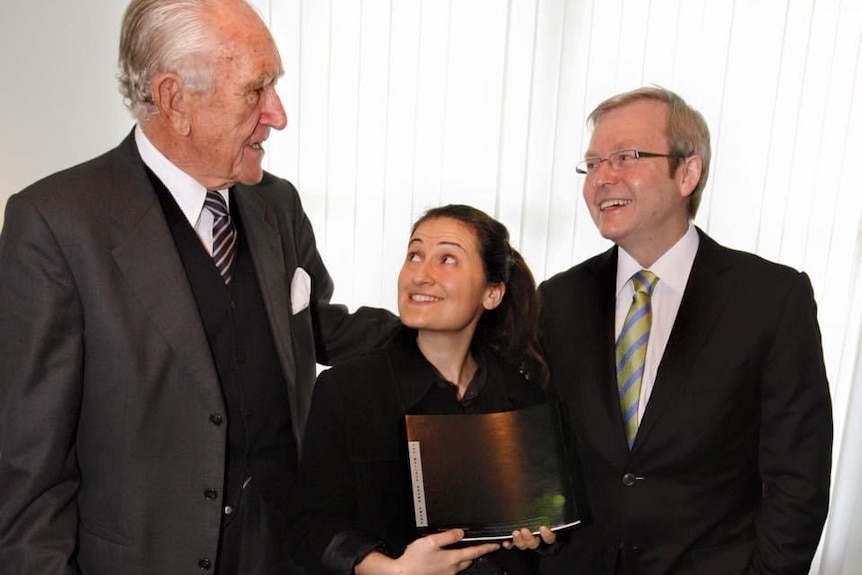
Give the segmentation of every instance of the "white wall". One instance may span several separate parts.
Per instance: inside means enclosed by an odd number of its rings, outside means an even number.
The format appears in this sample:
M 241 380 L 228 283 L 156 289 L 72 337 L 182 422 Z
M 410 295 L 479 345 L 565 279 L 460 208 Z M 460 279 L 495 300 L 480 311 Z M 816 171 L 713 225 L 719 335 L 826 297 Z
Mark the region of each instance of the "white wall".
M 8 196 L 45 175 L 87 159 L 114 146 L 132 125 L 131 117 L 125 110 L 116 87 L 115 75 L 120 22 L 125 0 L 0 0 L 0 151 L 0 206 L 4 206 Z

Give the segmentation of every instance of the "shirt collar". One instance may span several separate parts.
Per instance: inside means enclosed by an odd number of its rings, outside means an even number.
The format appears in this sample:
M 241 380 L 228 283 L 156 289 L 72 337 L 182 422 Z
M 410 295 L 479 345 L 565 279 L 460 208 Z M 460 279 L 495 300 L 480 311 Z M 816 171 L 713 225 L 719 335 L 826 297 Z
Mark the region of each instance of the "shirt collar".
M 659 285 L 671 289 L 681 296 L 685 288 L 695 257 L 699 244 L 699 235 L 694 225 L 690 223 L 688 229 L 681 239 L 670 249 L 661 256 L 649 269 L 660 278 Z M 636 260 L 623 249 L 619 247 L 616 282 L 616 295 L 619 296 L 633 274 L 642 269 Z
M 398 389 L 402 407 L 407 411 L 421 399 L 435 382 L 436 373 L 418 349 L 416 342 L 416 330 L 402 326 L 385 346 L 385 354 L 389 363 L 393 378 Z M 406 377 L 402 377 L 401 374 L 410 374 Z
M 135 129 L 135 140 L 142 159 L 145 164 L 165 186 L 171 194 L 190 224 L 195 227 L 203 207 L 207 189 L 191 176 L 179 168 L 164 156 L 152 143 L 138 125 Z M 226 189 L 219 191 L 227 203 L 230 199 Z
M 463 396 L 460 400 L 461 405 L 465 407 L 477 399 L 481 394 L 485 386 L 487 379 L 487 369 L 484 354 L 480 353 L 474 352 L 474 356 L 477 363 L 477 369 L 467 387 Z M 452 393 L 453 395 L 457 395 L 457 391 L 453 383 L 445 379 L 435 370 L 436 384 Z
M 455 391 L 451 383 L 445 381 L 429 361 L 423 356 L 416 342 L 417 330 L 403 326 L 386 345 L 386 352 L 398 389 L 403 408 L 408 411 L 426 396 L 432 386 L 439 385 L 451 388 L 454 397 Z M 480 395 L 488 378 L 488 368 L 483 354 L 477 354 L 479 368 L 469 386 L 462 403 L 474 400 Z

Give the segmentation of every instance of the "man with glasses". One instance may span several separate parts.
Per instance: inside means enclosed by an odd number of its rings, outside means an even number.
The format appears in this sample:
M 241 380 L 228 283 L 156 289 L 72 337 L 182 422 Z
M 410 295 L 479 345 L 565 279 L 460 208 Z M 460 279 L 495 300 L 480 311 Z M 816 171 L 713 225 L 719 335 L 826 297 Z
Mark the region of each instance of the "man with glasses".
M 807 574 L 821 534 L 828 507 L 832 435 L 831 405 L 811 284 L 805 273 L 721 246 L 693 225 L 708 173 L 710 157 L 709 131 L 703 117 L 674 93 L 656 86 L 614 96 L 600 104 L 589 116 L 593 131 L 588 150 L 576 169 L 583 177 L 583 197 L 600 234 L 616 243 L 613 248 L 547 280 L 540 287 L 543 302 L 542 333 L 553 386 L 566 405 L 573 443 L 582 468 L 593 522 L 571 533 L 561 552 L 543 559 L 547 574 L 627 575 L 764 573 Z

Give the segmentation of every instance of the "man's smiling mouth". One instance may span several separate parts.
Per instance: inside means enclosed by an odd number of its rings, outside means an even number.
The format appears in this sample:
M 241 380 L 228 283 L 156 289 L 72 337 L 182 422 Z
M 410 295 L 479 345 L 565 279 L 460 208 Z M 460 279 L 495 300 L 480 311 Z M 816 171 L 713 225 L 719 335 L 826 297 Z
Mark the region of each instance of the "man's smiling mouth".
M 600 203 L 600 210 L 604 210 L 613 208 L 617 207 L 621 207 L 632 203 L 632 200 L 616 199 L 610 199 L 612 200 L 607 200 Z

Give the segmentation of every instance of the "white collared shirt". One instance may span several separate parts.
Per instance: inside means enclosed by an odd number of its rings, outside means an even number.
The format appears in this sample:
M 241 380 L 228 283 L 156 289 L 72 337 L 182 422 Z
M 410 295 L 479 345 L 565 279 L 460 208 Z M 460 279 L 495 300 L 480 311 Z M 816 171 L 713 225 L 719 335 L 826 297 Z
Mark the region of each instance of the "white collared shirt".
M 204 208 L 204 203 L 207 192 L 206 188 L 167 159 L 151 142 L 146 136 L 140 126 L 136 126 L 134 134 L 136 143 L 143 162 L 164 184 L 195 231 L 210 255 L 212 255 L 213 237 L 212 239 L 213 215 L 209 210 Z M 218 190 L 227 203 L 229 199 L 228 189 Z
M 699 236 L 693 224 L 689 224 L 689 228 L 681 239 L 649 268 L 659 279 L 651 298 L 652 320 L 640 393 L 638 412 L 638 422 L 640 422 L 652 392 L 658 368 L 664 353 L 681 301 L 691 270 L 699 244 Z M 619 336 L 634 294 L 631 276 L 644 268 L 621 247 L 618 251 L 616 290 L 615 339 Z

